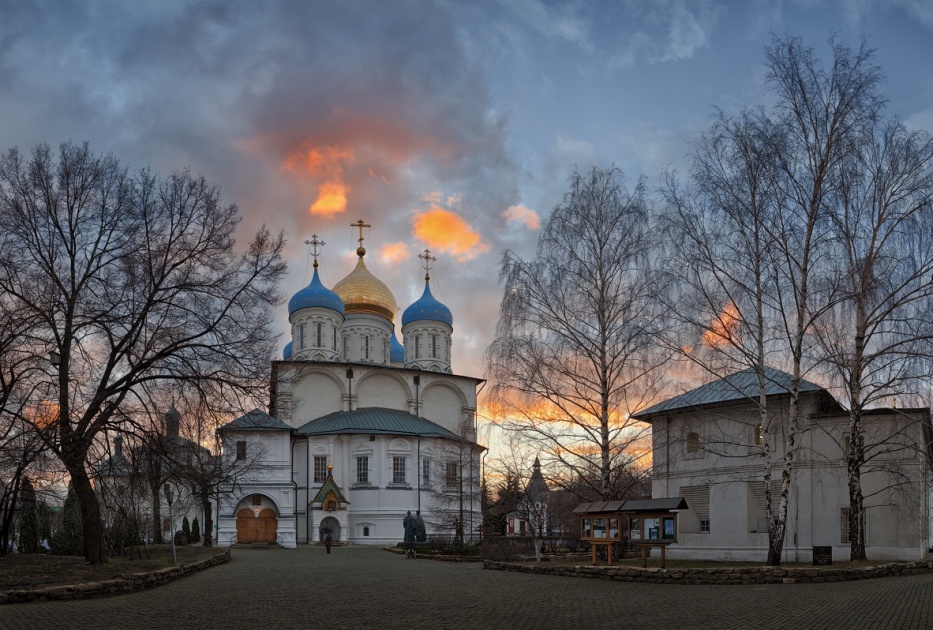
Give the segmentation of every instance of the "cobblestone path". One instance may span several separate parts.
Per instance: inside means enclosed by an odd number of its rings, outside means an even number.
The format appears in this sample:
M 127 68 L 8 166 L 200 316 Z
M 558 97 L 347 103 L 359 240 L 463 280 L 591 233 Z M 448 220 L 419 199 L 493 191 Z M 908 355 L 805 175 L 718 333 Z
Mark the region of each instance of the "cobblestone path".
M 364 547 L 336 548 L 327 556 L 323 548 L 305 547 L 295 550 L 234 550 L 233 561 L 153 590 L 106 598 L 0 606 L 0 628 L 5 630 L 71 628 L 163 628 L 170 629 L 257 628 L 506 628 L 510 630 L 559 628 L 724 629 L 890 628 L 899 630 L 933 628 L 931 605 L 933 575 L 826 584 L 749 586 L 650 585 L 483 570 L 479 564 L 451 563 L 422 560 L 412 561 L 380 549 Z

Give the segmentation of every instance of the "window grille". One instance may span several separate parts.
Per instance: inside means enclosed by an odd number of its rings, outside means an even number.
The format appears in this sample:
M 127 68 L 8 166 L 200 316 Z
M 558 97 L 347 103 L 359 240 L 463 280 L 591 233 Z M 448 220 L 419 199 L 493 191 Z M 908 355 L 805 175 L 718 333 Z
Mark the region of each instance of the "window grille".
M 369 482 L 369 456 L 361 456 L 356 458 L 357 466 L 357 483 L 364 484 Z
M 246 441 L 236 441 L 236 460 L 246 460 Z
M 392 482 L 396 484 L 402 484 L 406 483 L 406 458 L 404 457 L 396 456 L 392 458 Z
M 315 483 L 319 484 L 325 482 L 327 475 L 327 456 L 314 456 L 313 463 L 314 468 L 313 471 L 314 475 L 313 478 Z

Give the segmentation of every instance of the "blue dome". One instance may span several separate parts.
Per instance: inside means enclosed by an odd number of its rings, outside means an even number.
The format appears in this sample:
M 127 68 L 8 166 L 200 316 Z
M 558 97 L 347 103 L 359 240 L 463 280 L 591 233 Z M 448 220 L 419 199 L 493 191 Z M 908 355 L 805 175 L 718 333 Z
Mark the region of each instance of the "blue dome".
M 307 308 L 327 308 L 344 315 L 344 303 L 338 295 L 321 284 L 316 267 L 311 283 L 306 287 L 295 294 L 289 302 L 288 309 L 290 315 L 299 310 Z
M 290 358 L 292 354 L 293 343 L 290 341 L 285 347 L 283 351 L 283 359 L 286 360 Z
M 404 363 L 405 359 L 405 354 L 404 347 L 397 338 L 394 329 L 390 339 L 390 363 Z
M 425 289 L 421 298 L 406 309 L 402 316 L 402 325 L 404 326 L 411 322 L 418 321 L 433 321 L 442 322 L 452 326 L 453 317 L 450 310 L 443 304 L 434 298 L 430 290 L 429 281 L 426 281 Z

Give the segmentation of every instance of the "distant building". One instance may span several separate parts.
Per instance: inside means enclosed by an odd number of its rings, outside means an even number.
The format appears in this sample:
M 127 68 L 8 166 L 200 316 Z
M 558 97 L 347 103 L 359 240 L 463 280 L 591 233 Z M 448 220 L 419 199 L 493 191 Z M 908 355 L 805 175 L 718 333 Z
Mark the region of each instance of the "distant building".
M 680 515 L 678 542 L 668 552 L 675 557 L 762 561 L 767 557 L 768 541 L 761 449 L 762 432 L 758 405 L 758 382 L 755 370 L 745 370 L 679 395 L 635 415 L 637 419 L 651 423 L 653 456 L 652 498 L 684 496 L 690 509 Z M 933 434 L 928 409 L 872 409 L 864 419 L 864 449 L 866 460 L 861 473 L 866 517 L 867 556 L 874 560 L 926 560 L 931 538 L 931 470 Z M 822 386 L 803 380 L 800 389 L 801 423 L 790 487 L 783 560 L 810 562 L 814 546 L 832 546 L 835 559 L 849 559 L 849 502 L 845 454 L 849 446 L 848 413 Z M 787 414 L 791 376 L 779 370 L 766 370 L 768 414 Z M 774 467 L 772 497 L 780 493 L 780 462 Z M 784 436 L 778 432 L 774 459 L 780 459 L 785 450 Z
M 522 500 L 517 509 L 506 514 L 506 536 L 528 536 L 537 533 L 541 535 L 548 535 L 551 531 L 551 525 L 549 521 L 549 508 L 550 490 L 542 474 L 539 457 L 535 456 L 532 473 L 526 486 Z

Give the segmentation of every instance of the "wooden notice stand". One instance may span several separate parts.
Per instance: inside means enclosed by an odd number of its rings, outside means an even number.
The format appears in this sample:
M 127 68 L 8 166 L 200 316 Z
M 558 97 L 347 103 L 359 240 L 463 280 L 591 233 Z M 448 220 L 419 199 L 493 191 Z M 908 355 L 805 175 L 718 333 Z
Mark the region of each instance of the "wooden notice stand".
M 682 497 L 668 498 L 582 503 L 573 510 L 581 519 L 581 541 L 592 545 L 592 564 L 597 564 L 598 547 L 605 546 L 607 550 L 608 565 L 612 565 L 612 543 L 628 540 L 635 546 L 641 549 L 642 566 L 646 567 L 651 548 L 660 548 L 662 567 L 666 568 L 666 546 L 677 542 L 677 512 L 690 508 Z
M 666 569 L 666 548 L 672 541 L 659 542 L 657 541 L 653 541 L 649 542 L 633 542 L 633 545 L 641 549 L 642 567 L 647 567 L 647 559 L 651 548 L 660 548 L 661 552 L 661 567 Z

